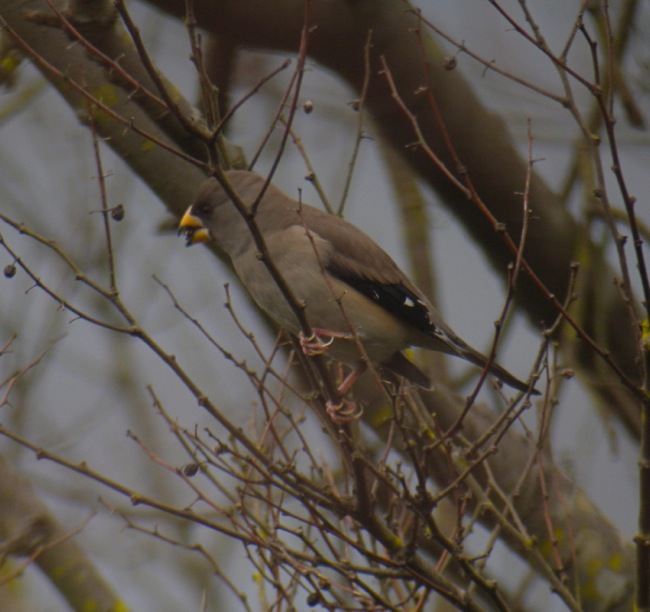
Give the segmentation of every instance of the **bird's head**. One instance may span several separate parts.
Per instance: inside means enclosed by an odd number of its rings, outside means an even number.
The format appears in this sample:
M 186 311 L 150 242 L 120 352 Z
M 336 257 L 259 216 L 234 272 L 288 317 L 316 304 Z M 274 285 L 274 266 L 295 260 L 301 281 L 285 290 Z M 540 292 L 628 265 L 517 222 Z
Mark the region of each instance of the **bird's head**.
M 198 243 L 213 242 L 223 251 L 232 258 L 243 249 L 246 249 L 253 239 L 241 213 L 216 178 L 212 177 L 208 179 L 201 185 L 193 202 L 183 216 L 179 224 L 178 233 L 184 236 L 187 247 Z M 249 207 L 255 202 L 265 183 L 263 178 L 252 172 L 236 171 L 228 171 L 227 176 L 244 207 Z
M 184 214 L 179 224 L 178 230 L 178 234 L 184 236 L 186 242 L 186 246 L 189 246 L 210 241 L 213 237 L 209 228 L 213 225 L 213 221 L 218 205 L 223 202 L 225 194 L 216 179 L 210 178 L 202 184 L 196 196 L 194 201 Z

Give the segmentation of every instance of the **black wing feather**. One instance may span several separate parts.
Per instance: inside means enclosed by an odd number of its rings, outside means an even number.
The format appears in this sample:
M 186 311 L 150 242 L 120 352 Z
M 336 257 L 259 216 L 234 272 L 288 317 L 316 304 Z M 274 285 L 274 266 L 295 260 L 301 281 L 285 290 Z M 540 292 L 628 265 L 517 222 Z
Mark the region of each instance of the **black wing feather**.
M 431 313 L 428 305 L 416 294 L 403 285 L 379 283 L 362 277 L 338 277 L 349 285 L 394 315 L 399 319 L 427 333 L 434 333 L 436 328 L 431 319 Z

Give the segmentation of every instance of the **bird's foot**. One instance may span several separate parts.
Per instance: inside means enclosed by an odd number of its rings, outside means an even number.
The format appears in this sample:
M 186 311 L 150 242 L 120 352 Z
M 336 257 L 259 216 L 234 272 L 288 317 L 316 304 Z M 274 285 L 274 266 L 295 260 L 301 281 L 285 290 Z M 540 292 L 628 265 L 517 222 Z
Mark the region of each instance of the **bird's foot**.
M 334 340 L 334 338 L 330 336 L 328 340 L 325 341 L 316 331 L 313 331 L 312 335 L 306 338 L 302 332 L 299 333 L 299 342 L 304 354 L 309 357 L 325 354 Z
M 306 338 L 301 331 L 298 336 L 301 346 L 306 356 L 314 356 L 324 354 L 334 341 L 336 339 L 352 339 L 354 336 L 350 333 L 327 330 L 319 328 L 313 328 L 311 336 Z M 322 339 L 327 337 L 327 341 Z
M 327 413 L 334 423 L 341 424 L 349 423 L 359 420 L 363 413 L 363 408 L 356 402 L 344 399 L 342 399 L 339 403 L 335 404 L 331 401 L 327 401 L 326 408 Z

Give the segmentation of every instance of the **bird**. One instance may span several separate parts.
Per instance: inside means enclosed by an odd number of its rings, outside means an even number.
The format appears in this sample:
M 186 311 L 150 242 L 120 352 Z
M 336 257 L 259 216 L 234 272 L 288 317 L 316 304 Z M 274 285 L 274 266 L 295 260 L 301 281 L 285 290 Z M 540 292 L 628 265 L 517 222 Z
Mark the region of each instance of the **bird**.
M 399 375 L 425 389 L 432 389 L 431 379 L 402 353 L 408 347 L 418 347 L 459 357 L 481 368 L 516 390 L 537 395 L 532 385 L 521 380 L 465 342 L 447 325 L 438 311 L 385 251 L 372 239 L 355 226 L 345 220 L 291 198 L 261 175 L 253 171 L 229 170 L 223 173 L 245 210 L 240 210 L 217 179 L 211 176 L 199 188 L 195 198 L 181 219 L 178 232 L 184 236 L 188 246 L 211 241 L 230 258 L 236 274 L 257 305 L 279 325 L 300 338 L 306 354 L 327 352 L 328 356 L 352 367 L 351 373 L 339 386 L 340 395 L 345 395 L 369 363 Z M 243 212 L 252 218 L 264 241 L 268 255 L 305 315 L 314 333 L 313 337 L 305 338 L 294 305 L 290 304 L 263 259 Z

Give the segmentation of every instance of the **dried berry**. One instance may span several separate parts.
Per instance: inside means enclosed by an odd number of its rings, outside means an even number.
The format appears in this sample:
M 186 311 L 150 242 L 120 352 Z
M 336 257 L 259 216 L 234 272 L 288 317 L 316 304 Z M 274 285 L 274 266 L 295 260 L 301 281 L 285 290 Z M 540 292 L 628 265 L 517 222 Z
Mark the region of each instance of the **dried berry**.
M 111 209 L 111 217 L 114 221 L 118 222 L 124 219 L 125 213 L 125 209 L 123 205 L 119 204 Z
M 196 475 L 198 473 L 199 469 L 199 465 L 196 463 L 192 463 L 185 465 L 183 468 L 183 474 L 187 477 L 192 477 Z
M 308 595 L 307 600 L 307 604 L 309 607 L 313 607 L 317 605 L 321 602 L 321 597 L 319 592 L 313 592 Z
M 457 60 L 455 56 L 446 56 L 443 61 L 443 65 L 445 69 L 446 70 L 450 71 L 456 68 L 457 64 Z

